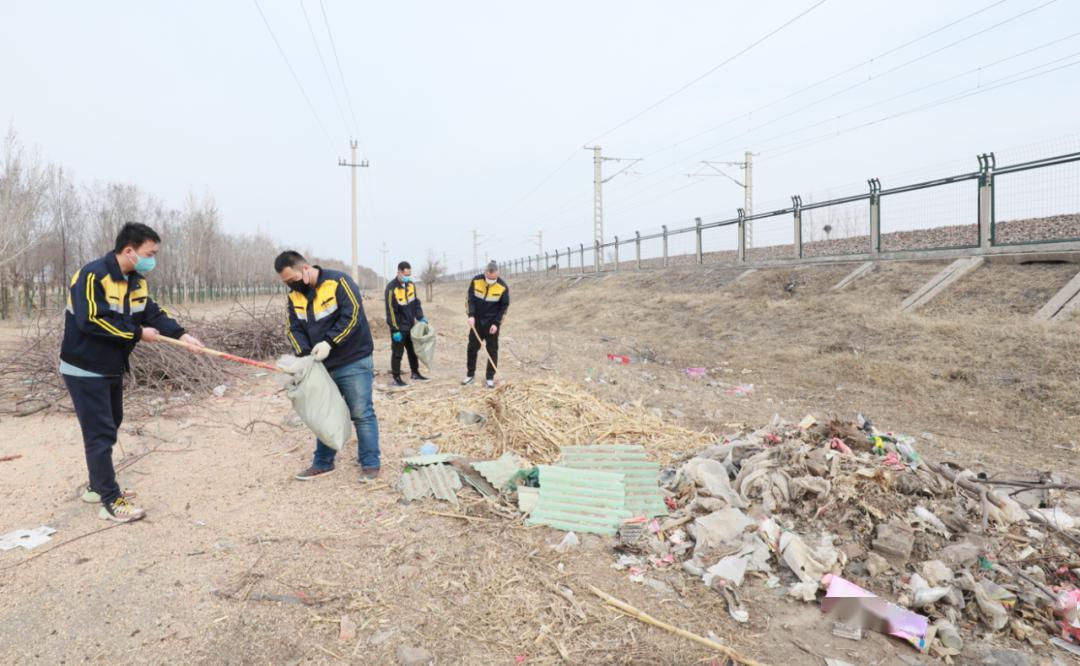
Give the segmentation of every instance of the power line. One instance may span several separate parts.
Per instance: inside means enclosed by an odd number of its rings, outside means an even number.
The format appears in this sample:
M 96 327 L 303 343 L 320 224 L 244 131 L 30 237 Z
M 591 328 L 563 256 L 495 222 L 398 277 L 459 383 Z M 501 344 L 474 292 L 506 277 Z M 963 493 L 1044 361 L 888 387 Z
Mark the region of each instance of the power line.
M 846 88 L 819 99 L 795 110 L 762 123 L 746 131 L 729 137 L 693 153 L 682 161 L 645 173 L 646 178 L 675 167 L 681 167 L 721 147 L 743 138 L 752 133 L 818 104 L 835 98 L 842 94 L 916 62 L 923 60 L 959 44 L 998 28 L 1056 2 L 1058 0 L 1049 0 L 1042 4 L 1026 10 L 936 49 L 918 56 L 892 68 L 875 77 L 860 81 Z M 728 123 L 743 117 L 739 116 Z M 955 20 L 952 25 L 956 24 Z
M 858 113 L 937 86 L 981 71 L 1030 54 L 1049 47 L 1080 36 L 1080 31 L 1055 40 L 1050 41 L 997 60 L 904 92 L 885 99 L 856 108 L 835 116 L 831 116 L 820 121 L 778 134 L 761 141 L 759 145 L 787 136 L 853 115 Z
M 336 91 L 336 87 L 333 83 L 327 66 L 304 4 L 303 0 L 298 0 L 303 13 L 304 19 L 316 51 L 327 81 L 333 95 L 334 101 L 347 135 L 349 131 L 349 126 L 344 114 L 339 98 Z
M 346 82 L 338 53 L 323 0 L 319 0 L 320 8 L 328 35 L 330 39 L 332 50 L 350 113 L 353 120 L 356 136 L 364 153 L 367 153 L 363 146 L 363 142 L 360 136 L 359 127 L 356 114 L 351 99 L 351 95 Z
M 958 93 L 899 112 L 833 132 L 826 133 L 802 142 L 797 142 L 776 148 L 768 154 L 774 158 L 837 136 L 878 124 L 900 117 L 946 104 L 1049 74 L 1073 66 L 1080 65 L 1080 59 L 1042 71 L 1034 71 L 1080 55 L 1080 51 L 1068 55 L 995 80 Z
M 618 124 L 586 142 L 589 144 L 594 143 L 605 136 L 627 125 L 708 77 L 731 62 L 759 45 L 808 14 L 828 0 L 820 0 L 812 6 L 789 19 L 779 26 L 692 80 Z
M 774 106 L 805 92 L 811 90 L 876 61 L 970 19 L 1008 1 L 1009 0 L 998 0 L 991 4 L 935 29 L 849 67 L 737 116 L 681 140 L 658 149 L 645 156 L 649 157 L 717 130 L 739 120 Z
M 826 2 L 828 0 L 820 0 L 813 5 L 715 66 L 701 75 L 615 126 L 584 143 L 589 144 L 594 143 L 601 138 L 629 124 L 712 74 L 740 56 L 751 50 Z M 578 154 L 576 147 L 558 166 L 542 178 L 540 182 L 516 200 L 499 215 L 499 217 L 506 215 L 537 192 L 568 165 Z
M 278 40 L 257 0 L 253 0 L 262 20 L 299 89 L 316 121 L 327 140 L 332 150 L 336 151 L 334 143 L 329 132 L 321 119 L 282 46 Z

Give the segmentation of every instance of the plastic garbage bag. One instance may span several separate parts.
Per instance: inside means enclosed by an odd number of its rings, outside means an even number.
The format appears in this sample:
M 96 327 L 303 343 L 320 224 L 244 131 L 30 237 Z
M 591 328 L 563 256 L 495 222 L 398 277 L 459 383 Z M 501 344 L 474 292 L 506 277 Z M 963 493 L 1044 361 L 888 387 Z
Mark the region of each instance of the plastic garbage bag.
M 349 409 L 341 393 L 323 364 L 309 356 L 301 358 L 283 357 L 278 364 L 288 375 L 285 385 L 286 393 L 299 417 L 324 444 L 336 451 L 341 449 L 351 438 L 351 417 Z
M 923 608 L 939 601 L 947 596 L 952 589 L 949 587 L 931 587 L 925 579 L 916 572 L 910 579 L 910 586 L 912 594 L 912 607 L 919 609 Z
M 434 356 L 436 338 L 436 334 L 435 330 L 431 324 L 422 321 L 415 323 L 410 332 L 410 336 L 413 343 L 414 350 L 419 360 L 427 367 L 431 369 Z

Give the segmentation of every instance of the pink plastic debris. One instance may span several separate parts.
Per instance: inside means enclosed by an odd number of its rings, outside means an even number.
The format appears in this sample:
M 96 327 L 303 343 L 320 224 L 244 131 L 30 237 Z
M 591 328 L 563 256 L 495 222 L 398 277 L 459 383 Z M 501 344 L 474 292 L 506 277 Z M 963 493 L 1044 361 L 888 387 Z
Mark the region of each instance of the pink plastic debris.
M 630 364 L 631 360 L 629 356 L 609 353 L 607 355 L 608 360 L 618 364 L 624 364 L 622 365 Z
M 841 612 L 857 614 L 862 627 L 871 629 L 903 639 L 920 651 L 926 648 L 925 636 L 928 630 L 928 617 L 910 611 L 879 597 L 851 582 L 833 574 L 826 574 L 821 581 L 829 587 L 821 604 L 822 611 L 827 613 L 835 609 Z
M 701 378 L 705 377 L 707 373 L 707 369 L 703 367 L 690 367 L 683 369 L 688 378 Z
M 846 455 L 852 455 L 853 453 L 851 449 L 839 438 L 833 438 L 830 443 L 830 448 L 837 450 Z

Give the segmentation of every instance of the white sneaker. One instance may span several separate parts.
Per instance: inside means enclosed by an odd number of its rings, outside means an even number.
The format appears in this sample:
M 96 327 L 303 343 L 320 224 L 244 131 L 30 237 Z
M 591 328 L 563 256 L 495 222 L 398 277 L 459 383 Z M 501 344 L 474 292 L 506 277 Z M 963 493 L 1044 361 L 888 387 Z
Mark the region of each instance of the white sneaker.
M 139 520 L 145 518 L 145 511 L 127 502 L 123 497 L 119 497 L 110 505 L 103 505 L 99 513 L 99 518 L 106 520 L 111 520 L 115 522 L 122 523 L 130 522 Z
M 462 380 L 461 384 L 464 385 L 468 385 L 473 383 L 474 381 L 474 376 L 467 376 Z
M 486 384 L 487 388 L 491 389 L 495 388 L 495 381 L 490 379 L 486 380 Z

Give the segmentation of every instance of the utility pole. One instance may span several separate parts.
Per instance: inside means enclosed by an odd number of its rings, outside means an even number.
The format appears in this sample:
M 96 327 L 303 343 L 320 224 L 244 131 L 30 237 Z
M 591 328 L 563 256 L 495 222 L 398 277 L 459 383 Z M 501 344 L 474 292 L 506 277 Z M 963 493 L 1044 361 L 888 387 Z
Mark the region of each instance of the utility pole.
M 744 214 L 748 219 L 752 214 L 753 189 L 752 172 L 752 152 L 746 150 L 743 162 L 724 162 L 700 161 L 717 173 L 705 173 L 685 174 L 691 178 L 714 177 L 725 177 L 744 189 Z M 722 170 L 719 166 L 737 166 L 741 169 L 745 170 L 746 174 L 743 181 L 738 180 Z M 748 220 L 745 223 L 745 233 L 746 247 L 752 247 L 752 221 Z
M 350 167 L 352 171 L 352 187 L 351 191 L 352 213 L 351 217 L 352 227 L 352 234 L 351 275 L 354 281 L 359 282 L 359 261 L 358 257 L 359 251 L 358 228 L 358 168 L 369 167 L 369 163 L 366 159 L 360 162 L 357 161 L 358 140 L 350 140 L 351 162 L 339 158 L 339 166 Z
M 381 251 L 383 258 L 383 274 L 384 278 L 389 280 L 389 274 L 388 269 L 387 258 L 388 250 L 384 241 L 383 243 Z
M 476 229 L 472 230 L 473 238 L 473 259 L 474 269 L 479 269 L 479 255 L 478 251 L 479 243 L 479 235 Z
M 531 234 L 527 235 L 527 238 L 536 240 L 537 244 L 538 253 L 543 255 L 543 233 L 541 229 L 535 234 Z
M 603 157 L 601 145 L 584 146 L 584 149 L 593 151 L 594 163 L 594 201 L 593 205 L 594 221 L 594 240 L 601 245 L 604 243 L 603 224 L 603 213 L 602 186 L 617 176 L 628 170 L 636 163 L 642 161 L 643 158 L 631 158 Z M 602 174 L 602 165 L 603 161 L 630 162 L 627 166 L 605 179 Z

